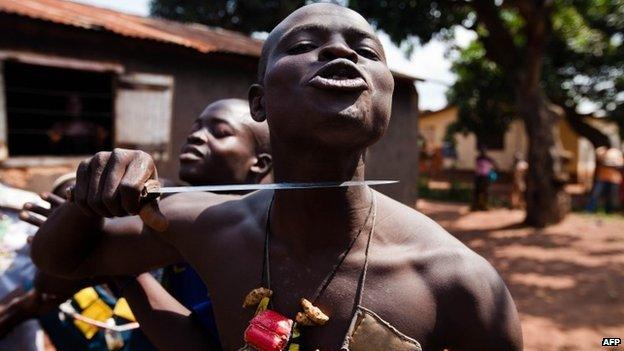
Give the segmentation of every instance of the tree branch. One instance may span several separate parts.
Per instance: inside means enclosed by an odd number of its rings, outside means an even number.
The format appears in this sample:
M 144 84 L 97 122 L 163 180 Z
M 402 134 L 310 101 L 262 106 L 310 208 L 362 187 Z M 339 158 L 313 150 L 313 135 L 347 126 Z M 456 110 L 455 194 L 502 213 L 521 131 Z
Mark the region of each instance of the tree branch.
M 506 70 L 513 71 L 517 68 L 517 61 L 519 57 L 519 53 L 517 48 L 514 43 L 512 35 L 501 19 L 498 6 L 492 1 L 478 0 L 471 3 L 472 8 L 474 9 L 477 15 L 477 21 L 485 25 L 489 33 L 487 37 L 480 37 L 486 49 L 487 56 Z
M 587 115 L 582 115 L 578 114 L 575 110 L 570 108 L 565 108 L 565 116 L 567 121 L 575 132 L 580 135 L 588 139 L 592 143 L 595 149 L 601 146 L 611 147 L 610 139 L 598 129 L 594 127 L 588 123 L 584 121 L 584 117 L 590 117 Z

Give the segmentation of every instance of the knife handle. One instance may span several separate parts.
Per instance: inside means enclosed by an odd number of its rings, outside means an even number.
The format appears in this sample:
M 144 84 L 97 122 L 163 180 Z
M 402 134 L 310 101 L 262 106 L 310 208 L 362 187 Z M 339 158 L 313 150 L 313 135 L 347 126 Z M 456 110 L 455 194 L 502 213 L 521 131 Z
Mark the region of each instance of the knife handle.
M 163 232 L 169 228 L 169 221 L 160 210 L 157 201 L 159 193 L 149 192 L 160 188 L 160 183 L 156 180 L 150 179 L 145 184 L 140 195 L 141 199 L 140 200 L 142 206 L 138 214 L 142 221 L 148 226 L 158 232 Z M 67 201 L 73 202 L 74 196 L 74 187 L 72 186 L 67 191 Z

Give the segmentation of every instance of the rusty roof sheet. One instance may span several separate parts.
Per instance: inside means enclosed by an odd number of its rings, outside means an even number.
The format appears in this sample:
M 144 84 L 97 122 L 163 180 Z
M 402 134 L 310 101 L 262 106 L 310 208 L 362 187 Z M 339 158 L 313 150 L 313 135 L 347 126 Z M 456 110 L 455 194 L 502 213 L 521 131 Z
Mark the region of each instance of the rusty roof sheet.
M 205 53 L 216 52 L 231 53 L 259 57 L 263 43 L 246 35 L 231 31 L 197 24 L 187 24 L 161 19 L 137 16 L 88 5 L 61 0 L 0 0 L 0 12 L 15 14 L 32 18 L 92 30 L 104 30 L 128 37 L 158 41 L 186 47 Z
M 210 27 L 199 24 L 189 24 L 162 19 L 138 16 L 84 4 L 63 0 L 0 0 L 0 12 L 14 14 L 40 20 L 92 30 L 104 30 L 128 37 L 158 41 L 190 48 L 203 53 L 219 52 L 259 57 L 261 53 L 262 41 L 254 39 L 244 34 L 215 27 Z M 413 81 L 421 79 L 410 74 L 402 73 L 395 69 L 391 68 L 394 77 Z

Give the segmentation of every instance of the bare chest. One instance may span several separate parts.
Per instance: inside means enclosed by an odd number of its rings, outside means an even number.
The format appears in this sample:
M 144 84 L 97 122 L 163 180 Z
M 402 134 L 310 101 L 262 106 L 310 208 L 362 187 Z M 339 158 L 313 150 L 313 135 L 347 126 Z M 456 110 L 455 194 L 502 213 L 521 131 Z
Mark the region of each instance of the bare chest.
M 397 262 L 395 266 L 385 264 L 378 266 L 373 262 L 369 268 L 368 276 L 363 287 L 361 305 L 373 311 L 401 332 L 419 341 L 423 346 L 429 343 L 436 325 L 436 303 L 426 282 L 415 272 Z M 213 273 L 215 284 L 210 284 L 209 289 L 213 302 L 222 343 L 225 350 L 235 350 L 243 345 L 243 333 L 254 313 L 254 309 L 242 309 L 242 302 L 245 295 L 252 289 L 260 286 L 260 275 L 261 269 L 256 262 L 257 256 L 250 253 L 246 258 L 232 263 L 231 267 L 215 269 Z M 316 305 L 331 318 L 326 325 L 317 327 L 307 327 L 303 329 L 303 350 L 337 350 L 343 342 L 357 306 L 358 279 L 361 272 L 359 265 L 347 265 L 343 270 L 339 271 L 326 290 L 317 300 Z M 326 272 L 326 265 L 318 269 L 293 263 L 283 265 L 273 262 L 272 287 L 274 294 L 272 301 L 272 309 L 292 319 L 301 310 L 300 299 L 305 298 L 312 300 Z

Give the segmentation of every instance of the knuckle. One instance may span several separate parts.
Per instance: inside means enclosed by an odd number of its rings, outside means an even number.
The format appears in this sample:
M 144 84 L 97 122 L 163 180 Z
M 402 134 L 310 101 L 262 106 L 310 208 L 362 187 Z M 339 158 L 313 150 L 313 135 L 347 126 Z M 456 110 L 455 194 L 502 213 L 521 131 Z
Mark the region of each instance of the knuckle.
M 140 150 L 138 150 L 137 153 L 137 157 L 145 163 L 142 164 L 152 164 L 153 162 L 152 158 L 150 154 L 144 151 Z
M 106 162 L 109 158 L 111 154 L 111 152 L 106 151 L 103 151 L 96 153 L 93 159 L 96 163 L 101 165 L 102 164 L 106 163 Z
M 124 149 L 118 148 L 114 148 L 111 154 L 111 158 L 118 160 L 124 159 L 126 156 L 126 152 Z

